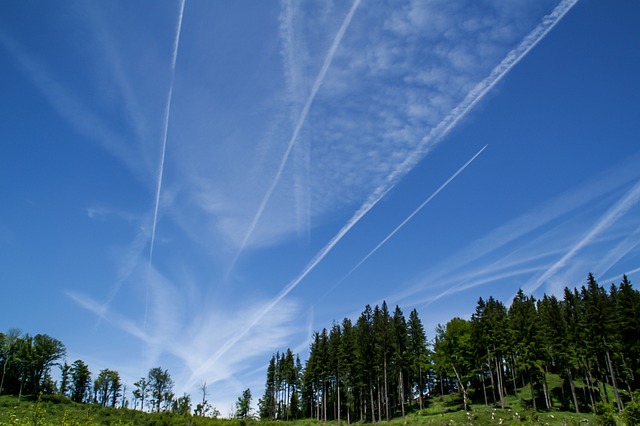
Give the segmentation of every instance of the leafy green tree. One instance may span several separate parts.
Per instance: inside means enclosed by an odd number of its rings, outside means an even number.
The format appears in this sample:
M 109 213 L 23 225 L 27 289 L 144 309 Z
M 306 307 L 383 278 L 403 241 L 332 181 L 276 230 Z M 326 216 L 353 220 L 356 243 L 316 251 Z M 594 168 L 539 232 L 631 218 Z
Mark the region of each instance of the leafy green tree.
M 605 366 L 605 374 L 609 376 L 614 390 L 618 411 L 621 413 L 624 407 L 621 399 L 611 353 L 618 347 L 617 336 L 617 325 L 615 322 L 615 313 L 614 306 L 604 289 L 597 283 L 593 275 L 590 273 L 587 279 L 587 286 L 581 287 L 581 294 L 584 306 L 584 324 L 583 331 L 587 348 L 595 357 L 600 359 Z
M 38 334 L 34 337 L 33 344 L 33 392 L 35 396 L 39 392 L 41 383 L 44 376 L 48 374 L 51 367 L 61 358 L 66 354 L 66 348 L 62 342 L 45 334 Z
M 264 395 L 262 399 L 260 399 L 258 403 L 259 407 L 259 415 L 261 419 L 275 420 L 276 416 L 276 395 L 275 384 L 276 356 L 273 354 L 269 363 L 267 371 L 267 376 Z
M 191 395 L 184 393 L 182 396 L 177 398 L 172 401 L 171 410 L 172 412 L 181 416 L 191 416 Z
M 70 381 L 71 367 L 66 361 L 60 365 L 60 370 L 61 370 L 59 390 L 58 391 L 61 396 L 66 396 L 69 387 Z
M 8 365 L 14 356 L 17 342 L 20 338 L 21 332 L 18 328 L 13 328 L 8 330 L 7 334 L 1 334 L 0 345 L 0 357 L 2 360 L 2 376 L 0 380 L 0 395 L 3 394 L 5 377 Z
M 384 406 L 385 415 L 387 422 L 389 419 L 389 404 L 388 381 L 388 369 L 392 348 L 393 331 L 392 327 L 391 318 L 386 302 L 384 300 L 381 307 L 375 306 L 373 315 L 374 353 L 378 375 L 378 380 L 382 374 L 382 386 L 378 386 L 378 400 L 381 401 L 378 405 L 378 418 L 381 418 L 381 410 Z
M 107 406 L 110 403 L 112 407 L 115 407 L 117 399 L 120 395 L 121 386 L 119 372 L 108 369 L 103 369 L 94 382 L 94 393 L 96 402 L 103 406 Z
M 617 302 L 616 306 L 617 314 L 616 319 L 619 325 L 619 331 L 621 347 L 621 355 L 627 382 L 633 387 L 637 387 L 638 376 L 640 373 L 640 333 L 637 331 L 640 330 L 640 292 L 633 288 L 626 275 L 624 275 L 619 287 Z
M 251 417 L 251 400 L 252 398 L 250 388 L 244 390 L 241 395 L 236 402 L 236 418 L 241 419 L 246 419 Z
M 520 368 L 529 382 L 532 400 L 533 411 L 537 411 L 535 388 L 541 369 L 542 364 L 541 345 L 539 339 L 539 335 L 536 306 L 534 297 L 526 296 L 520 288 L 513 300 L 508 312 L 509 325 L 514 348 L 517 355 L 518 368 Z
M 71 366 L 71 398 L 74 402 L 81 403 L 88 402 L 90 397 L 91 377 L 91 373 L 87 365 L 81 360 L 76 360 Z
M 412 379 L 412 388 L 417 389 L 420 410 L 423 410 L 423 399 L 425 392 L 425 373 L 428 369 L 429 358 L 429 353 L 426 336 L 422 322 L 419 317 L 416 309 L 413 309 L 410 314 L 407 326 L 408 348 L 407 348 Z
M 143 377 L 134 383 L 135 388 L 132 392 L 135 400 L 141 400 L 140 409 L 144 412 L 144 406 L 145 400 L 148 394 L 149 388 L 149 383 L 145 377 Z M 135 406 L 135 401 L 134 404 Z
M 156 412 L 160 412 L 161 408 L 165 407 L 170 404 L 173 398 L 173 389 L 174 383 L 168 371 L 169 370 L 163 370 L 159 367 L 155 367 L 150 369 L 147 377 L 147 381 L 152 399 L 152 406 L 154 407 Z
M 456 317 L 451 320 L 444 326 L 438 325 L 436 332 L 436 338 L 435 349 L 438 362 L 444 368 L 453 372 L 457 382 L 457 386 L 463 396 L 464 408 L 467 411 L 468 403 L 468 388 L 467 384 L 473 375 L 473 360 L 471 340 L 471 327 L 469 321 Z
M 393 376 L 397 379 L 395 389 L 393 400 L 397 402 L 400 407 L 402 416 L 405 417 L 405 407 L 406 397 L 405 395 L 406 383 L 408 376 L 409 361 L 408 348 L 408 328 L 406 320 L 402 311 L 399 306 L 396 305 L 392 319 L 392 327 L 393 335 L 391 344 L 392 348 L 391 359 L 392 367 L 394 372 Z
M 0 339 L 0 357 L 2 360 L 2 377 L 0 380 L 0 395 L 2 395 L 4 388 L 4 381 L 7 371 L 7 367 L 14 357 L 15 357 L 16 349 L 18 342 L 22 333 L 19 328 L 11 328 L 6 334 L 2 334 L 2 339 Z

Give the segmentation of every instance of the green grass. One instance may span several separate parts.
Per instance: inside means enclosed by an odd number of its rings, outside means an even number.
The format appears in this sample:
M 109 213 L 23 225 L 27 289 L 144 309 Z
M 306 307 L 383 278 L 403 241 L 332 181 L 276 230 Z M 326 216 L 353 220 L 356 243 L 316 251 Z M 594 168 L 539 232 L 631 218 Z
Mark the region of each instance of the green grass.
M 114 425 L 118 426 L 141 425 L 182 425 L 205 426 L 209 425 L 234 426 L 248 425 L 273 426 L 301 426 L 338 425 L 338 421 L 325 423 L 310 419 L 289 422 L 249 421 L 178 416 L 170 413 L 146 413 L 125 409 L 117 409 L 77 404 L 65 398 L 46 398 L 36 401 L 21 400 L 10 396 L 1 396 L 0 401 L 0 426 L 29 426 L 33 425 L 48 426 L 81 426 Z M 462 398 L 458 395 L 431 398 L 424 409 L 411 412 L 404 418 L 398 417 L 388 422 L 379 422 L 380 425 L 398 426 L 413 425 L 538 425 L 569 425 L 582 426 L 603 424 L 601 417 L 590 414 L 577 414 L 560 410 L 555 406 L 553 410 L 533 412 L 530 408 L 530 394 L 526 388 L 518 397 L 512 395 L 506 398 L 506 406 L 504 410 L 475 403 L 470 405 L 467 411 L 463 410 Z M 624 425 L 622 418 L 615 414 L 613 420 L 615 425 Z M 343 420 L 340 425 L 347 425 Z

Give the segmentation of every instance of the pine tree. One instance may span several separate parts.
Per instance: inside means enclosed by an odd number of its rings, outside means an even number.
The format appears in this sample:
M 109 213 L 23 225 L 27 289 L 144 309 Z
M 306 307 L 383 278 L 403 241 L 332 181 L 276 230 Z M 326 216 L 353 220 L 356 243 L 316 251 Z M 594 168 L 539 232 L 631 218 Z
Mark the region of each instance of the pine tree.
M 425 393 L 425 387 L 424 374 L 428 368 L 428 357 L 429 355 L 426 336 L 423 325 L 419 317 L 416 309 L 413 309 L 410 314 L 407 326 L 409 363 L 410 363 L 411 378 L 410 382 L 413 388 L 417 389 L 420 410 L 423 410 L 423 397 Z

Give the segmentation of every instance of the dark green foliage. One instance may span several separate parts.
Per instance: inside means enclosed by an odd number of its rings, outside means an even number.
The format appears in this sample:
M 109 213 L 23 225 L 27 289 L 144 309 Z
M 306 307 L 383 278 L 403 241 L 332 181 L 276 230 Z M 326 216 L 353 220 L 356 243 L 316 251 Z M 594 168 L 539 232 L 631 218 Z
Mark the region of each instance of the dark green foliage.
M 239 419 L 246 419 L 251 417 L 251 400 L 252 398 L 250 389 L 246 389 L 238 399 L 236 403 L 236 410 L 235 417 Z
M 173 398 L 173 381 L 168 371 L 169 370 L 163 370 L 159 367 L 154 367 L 148 372 L 147 382 L 149 386 L 152 407 L 156 412 L 160 412 L 161 408 L 167 409 Z
M 81 360 L 76 360 L 71 366 L 71 398 L 73 402 L 80 403 L 89 402 L 90 398 L 91 373 L 87 365 Z
M 637 390 L 640 362 L 640 296 L 625 276 L 619 286 L 612 285 L 607 293 L 589 273 L 586 286 L 573 290 L 565 289 L 563 300 L 545 294 L 539 301 L 519 290 L 508 309 L 503 303 L 492 298 L 480 299 L 470 320 L 455 318 L 437 328 L 433 353 L 429 349 L 422 324 L 415 309 L 411 312 L 407 321 L 398 306 L 391 315 L 386 304 L 372 308 L 367 305 L 354 325 L 348 318 L 314 335 L 309 357 L 302 374 L 302 411 L 306 417 L 324 421 L 351 421 L 375 422 L 405 415 L 418 401 L 420 409 L 447 394 L 458 394 L 459 398 L 451 409 L 468 408 L 475 402 L 506 409 L 514 398 L 530 412 L 527 418 L 533 421 L 543 413 L 561 410 L 602 412 L 598 418 L 603 422 L 635 417 L 636 402 L 631 401 L 631 392 Z M 429 394 L 432 400 L 424 405 L 421 398 Z

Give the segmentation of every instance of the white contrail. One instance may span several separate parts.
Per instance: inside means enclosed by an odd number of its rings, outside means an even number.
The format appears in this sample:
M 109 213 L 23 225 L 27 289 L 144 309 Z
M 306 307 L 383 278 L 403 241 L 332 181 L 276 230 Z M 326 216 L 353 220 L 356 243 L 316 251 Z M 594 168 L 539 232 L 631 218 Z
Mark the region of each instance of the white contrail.
M 377 188 L 367 200 L 329 242 L 325 247 L 320 250 L 298 276 L 283 288 L 279 294 L 263 309 L 257 313 L 245 329 L 232 338 L 200 367 L 192 375 L 192 381 L 196 378 L 198 374 L 211 366 L 234 345 L 246 335 L 266 314 L 295 288 L 324 258 L 333 248 L 361 219 L 365 215 L 394 187 L 398 180 L 408 173 L 431 149 L 430 144 L 434 145 L 441 141 L 468 112 L 503 77 L 539 42 L 545 37 L 548 33 L 579 0 L 563 0 L 549 15 L 545 16 L 540 24 L 492 70 L 489 76 L 475 86 L 459 104 L 422 140 L 414 152 L 397 168 L 388 176 L 385 183 Z
M 382 246 L 391 238 L 428 204 L 454 179 L 463 171 L 487 148 L 488 144 L 482 148 L 469 160 L 462 166 L 450 177 L 433 193 L 418 207 L 402 222 L 362 259 L 344 276 L 327 292 L 327 294 L 334 290 L 335 288 L 345 280 L 367 260 Z
M 275 176 L 263 198 L 242 242 L 229 268 L 227 276 L 234 267 L 236 262 L 246 246 L 274 191 L 278 184 L 286 164 L 293 148 L 297 140 L 301 129 L 305 121 L 311 106 L 331 64 L 337 50 L 357 8 L 362 0 L 355 0 L 350 9 L 336 35 L 324 61 L 319 73 L 316 78 L 295 126 L 294 130 Z
M 144 327 L 143 329 L 146 330 L 148 306 L 149 278 L 149 274 L 152 263 L 159 206 L 163 177 L 167 140 L 168 129 L 171 103 L 175 77 L 175 71 L 184 10 L 185 4 L 185 0 L 181 0 L 180 5 L 178 21 L 173 47 L 171 65 L 171 79 L 165 109 L 162 138 L 162 147 L 156 194 L 149 252 L 149 260 L 147 268 L 147 284 L 145 304 Z
M 574 257 L 577 252 L 590 243 L 593 239 L 612 225 L 640 200 L 640 182 L 638 182 L 612 207 L 606 213 L 589 231 L 581 240 L 577 242 L 574 246 L 532 283 L 526 286 L 523 290 L 526 294 L 531 294 L 536 290 L 547 280 L 558 272 L 570 259 Z

